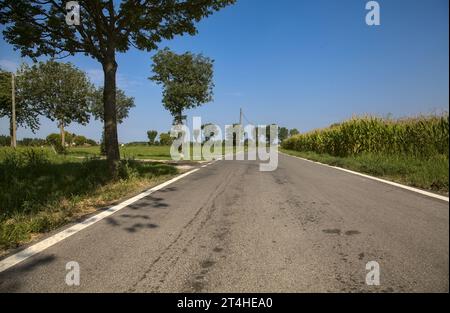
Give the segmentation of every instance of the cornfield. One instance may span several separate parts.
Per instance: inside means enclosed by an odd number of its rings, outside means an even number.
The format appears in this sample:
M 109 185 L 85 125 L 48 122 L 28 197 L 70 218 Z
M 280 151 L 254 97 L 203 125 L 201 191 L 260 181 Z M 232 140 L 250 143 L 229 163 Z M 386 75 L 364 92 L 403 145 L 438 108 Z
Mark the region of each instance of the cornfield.
M 447 113 L 442 115 L 425 116 L 403 119 L 386 119 L 370 116 L 354 118 L 332 126 L 293 136 L 283 141 L 282 148 L 299 151 L 310 151 L 343 157 L 367 152 L 368 153 L 392 155 L 407 155 L 422 158 L 426 158 L 436 155 L 445 155 L 448 159 L 449 151 L 449 117 Z

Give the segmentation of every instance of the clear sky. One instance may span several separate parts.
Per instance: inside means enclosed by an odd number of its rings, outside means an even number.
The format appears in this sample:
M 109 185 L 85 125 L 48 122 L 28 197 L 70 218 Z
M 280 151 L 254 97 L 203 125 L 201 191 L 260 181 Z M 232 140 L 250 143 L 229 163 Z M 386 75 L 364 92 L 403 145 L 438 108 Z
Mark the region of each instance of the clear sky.
M 213 102 L 188 112 L 189 116 L 201 116 L 203 122 L 213 122 L 220 125 L 238 122 L 240 106 L 250 122 L 259 124 L 274 123 L 303 131 L 326 126 L 352 116 L 366 114 L 406 116 L 448 111 L 449 101 L 449 0 L 381 0 L 381 25 L 369 27 L 365 24 L 366 0 L 239 0 L 236 4 L 216 13 L 198 24 L 199 35 L 178 37 L 171 41 L 161 43 L 160 48 L 167 46 L 178 52 L 190 51 L 203 54 L 215 60 L 214 77 L 215 85 Z M 136 107 L 130 111 L 130 115 L 119 128 L 119 140 L 123 142 L 146 140 L 146 130 L 168 131 L 173 120 L 161 103 L 161 88 L 147 79 L 151 74 L 151 53 L 133 50 L 118 56 L 118 85 L 129 95 L 135 97 Z M 67 59 L 88 73 L 94 83 L 102 84 L 101 65 L 83 54 Z M 30 59 L 23 59 L 2 39 L 0 43 L 0 66 L 10 71 L 23 61 L 30 63 Z M 88 126 L 70 125 L 67 130 L 99 140 L 102 126 L 93 120 Z M 23 128 L 18 129 L 18 137 L 43 137 L 58 130 L 56 124 L 41 118 L 41 129 L 35 134 Z M 8 134 L 8 121 L 0 118 L 0 134 Z

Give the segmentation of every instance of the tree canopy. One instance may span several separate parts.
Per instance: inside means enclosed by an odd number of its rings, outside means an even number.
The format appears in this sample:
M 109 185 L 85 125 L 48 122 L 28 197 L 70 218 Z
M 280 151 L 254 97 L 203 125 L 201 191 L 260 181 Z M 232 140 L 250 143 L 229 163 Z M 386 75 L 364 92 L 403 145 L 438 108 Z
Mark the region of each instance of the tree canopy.
M 31 102 L 22 100 L 21 83 L 24 77 L 18 76 L 16 79 L 16 103 L 15 107 L 16 111 L 16 121 L 17 125 L 28 128 L 34 133 L 39 127 L 39 108 L 35 107 Z M 11 120 L 12 104 L 12 92 L 11 77 L 12 73 L 0 70 L 0 117 L 6 117 Z
M 126 96 L 125 92 L 120 89 L 116 89 L 116 115 L 117 123 L 121 124 L 128 116 L 129 112 L 131 108 L 135 107 L 134 98 Z M 104 114 L 103 95 L 104 89 L 101 87 L 94 91 L 94 98 L 90 110 L 96 120 L 104 121 Z
M 174 118 L 174 124 L 181 124 L 183 117 L 182 112 L 187 109 L 193 108 L 199 106 L 212 100 L 213 92 L 213 60 L 210 59 L 200 54 L 193 54 L 189 52 L 181 54 L 177 54 L 166 48 L 154 55 L 152 68 L 154 75 L 150 79 L 163 86 L 163 106 L 170 112 Z
M 51 60 L 51 61 L 35 63 L 31 67 L 25 64 L 22 66 L 20 78 L 20 89 L 21 101 L 34 108 L 51 120 L 58 122 L 61 132 L 62 145 L 65 145 L 64 127 L 73 122 L 85 124 L 89 121 L 89 112 L 92 104 L 93 86 L 84 72 L 78 69 L 72 63 L 62 63 Z
M 92 101 L 93 87 L 85 73 L 77 68 L 72 63 L 63 63 L 50 60 L 51 61 L 36 63 L 30 67 L 28 65 L 24 65 L 21 75 L 21 85 L 20 92 L 22 100 L 30 103 L 41 111 L 45 116 L 53 121 L 57 121 L 66 126 L 73 122 L 85 124 L 89 121 L 89 114 L 90 106 Z
M 279 142 L 281 142 L 288 138 L 289 134 L 289 130 L 285 127 L 278 127 L 278 138 Z
M 158 134 L 159 133 L 155 130 L 149 130 L 148 132 L 147 130 L 147 135 L 149 140 L 148 144 L 150 145 L 154 145 L 155 143 L 156 138 Z
M 172 144 L 173 140 L 171 136 L 170 137 L 170 132 L 168 133 L 161 133 L 159 137 L 160 139 L 160 143 L 161 145 L 165 145 L 170 146 Z
M 290 129 L 289 134 L 291 136 L 292 136 L 296 135 L 300 133 L 296 128 L 292 128 L 294 129 Z

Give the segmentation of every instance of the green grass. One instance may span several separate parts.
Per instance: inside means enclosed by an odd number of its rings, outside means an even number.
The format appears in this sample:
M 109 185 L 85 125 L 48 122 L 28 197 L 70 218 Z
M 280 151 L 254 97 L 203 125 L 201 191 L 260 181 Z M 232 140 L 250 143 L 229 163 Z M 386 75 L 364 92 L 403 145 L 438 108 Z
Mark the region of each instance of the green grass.
M 126 146 L 120 147 L 120 153 L 122 158 L 142 159 L 161 160 L 171 160 L 170 150 L 170 146 L 152 146 L 138 145 L 128 146 L 124 145 Z M 82 157 L 87 157 L 100 156 L 100 147 L 75 147 L 69 148 L 68 153 L 69 156 Z M 194 155 L 193 151 L 193 147 L 191 145 L 191 161 Z
M 15 151 L 9 148 L 1 148 L 0 153 L 0 250 L 4 250 L 28 241 L 37 235 L 54 229 L 74 219 L 133 193 L 142 190 L 174 176 L 178 172 L 176 168 L 170 165 L 152 162 L 122 161 L 119 173 L 120 179 L 116 181 L 111 181 L 106 174 L 106 161 L 99 159 L 81 159 L 70 156 L 64 156 L 56 155 L 48 149 L 34 148 L 20 148 Z
M 170 146 L 152 146 L 137 145 L 133 146 L 126 146 L 120 147 L 120 152 L 121 158 L 145 159 L 160 160 L 167 160 L 171 159 L 170 152 Z M 93 146 L 91 147 L 72 147 L 68 149 L 68 156 L 87 157 L 100 156 L 100 146 Z
M 383 178 L 416 187 L 429 190 L 443 194 L 448 194 L 449 182 L 449 160 L 446 155 L 437 155 L 427 158 L 420 158 L 408 156 L 397 156 L 377 154 L 363 153 L 355 156 L 343 157 L 339 157 L 313 152 L 302 152 L 284 149 L 280 149 L 280 151 L 288 154 L 331 165 L 345 168 Z
M 137 145 L 127 145 L 119 147 L 121 158 L 126 159 L 158 160 L 172 160 L 170 153 L 170 146 L 159 146 Z M 45 151 L 51 158 L 54 154 L 58 160 L 76 160 L 82 158 L 98 158 L 102 157 L 100 153 L 100 146 L 80 147 L 71 147 L 67 149 L 67 155 L 57 155 L 50 146 L 45 146 L 41 148 L 35 148 Z M 229 153 L 233 151 L 229 148 L 224 148 L 221 154 Z M 0 147 L 0 159 L 1 157 L 1 151 L 7 151 L 10 147 Z M 16 149 L 19 151 L 23 151 L 29 148 L 20 146 Z M 193 159 L 194 153 L 192 145 L 191 148 L 191 160 Z

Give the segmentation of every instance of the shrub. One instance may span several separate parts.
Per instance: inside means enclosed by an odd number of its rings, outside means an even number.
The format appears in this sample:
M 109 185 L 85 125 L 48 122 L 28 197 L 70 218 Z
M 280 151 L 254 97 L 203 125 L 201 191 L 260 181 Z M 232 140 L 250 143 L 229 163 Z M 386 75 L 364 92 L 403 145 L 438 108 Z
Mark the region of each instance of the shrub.
M 73 138 L 73 142 L 78 146 L 81 146 L 87 143 L 87 138 L 85 136 L 77 135 Z
M 11 140 L 10 136 L 0 135 L 0 146 L 10 146 L 11 142 Z
M 161 133 L 159 137 L 160 137 L 160 144 L 162 145 L 166 145 L 170 146 L 172 144 L 173 140 L 169 133 Z

